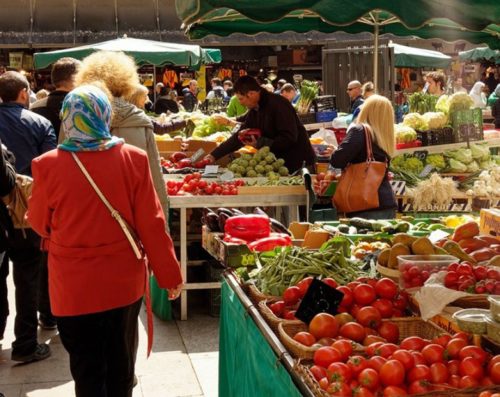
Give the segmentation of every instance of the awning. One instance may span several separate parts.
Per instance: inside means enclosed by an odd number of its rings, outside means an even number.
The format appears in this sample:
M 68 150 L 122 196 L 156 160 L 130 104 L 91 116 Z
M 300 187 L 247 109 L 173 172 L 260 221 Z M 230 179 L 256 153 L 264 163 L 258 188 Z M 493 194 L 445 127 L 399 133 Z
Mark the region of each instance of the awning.
M 473 62 L 488 61 L 494 62 L 500 65 L 500 50 L 493 50 L 488 47 L 479 47 L 481 48 L 476 48 L 466 51 L 459 52 L 459 59 L 462 61 L 469 61 Z
M 452 58 L 440 52 L 436 51 L 410 47 L 397 44 L 390 44 L 389 46 L 394 48 L 395 60 L 395 67 L 405 67 L 414 68 L 421 67 L 442 68 L 446 68 L 451 64 Z
M 34 60 L 35 68 L 39 69 L 47 67 L 62 57 L 72 57 L 78 59 L 82 59 L 94 52 L 102 50 L 109 51 L 124 52 L 133 57 L 138 65 L 150 64 L 157 66 L 171 65 L 186 66 L 197 68 L 204 63 L 221 63 L 221 52 L 217 49 L 203 49 L 197 45 L 180 44 L 146 40 L 125 37 L 99 43 L 59 50 L 34 54 Z

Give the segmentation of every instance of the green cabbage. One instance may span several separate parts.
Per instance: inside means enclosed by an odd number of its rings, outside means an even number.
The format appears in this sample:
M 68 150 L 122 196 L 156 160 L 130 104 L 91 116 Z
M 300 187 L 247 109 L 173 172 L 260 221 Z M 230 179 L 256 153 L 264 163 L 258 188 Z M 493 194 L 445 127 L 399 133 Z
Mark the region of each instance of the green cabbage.
M 451 113 L 462 110 L 466 110 L 470 109 L 473 105 L 473 101 L 471 97 L 465 92 L 458 92 L 450 96 L 448 103 L 449 107 L 449 113 Z
M 391 161 L 390 165 L 393 170 L 397 171 L 401 170 L 402 171 L 408 171 L 413 173 L 418 174 L 423 170 L 424 166 L 423 162 L 420 160 L 418 158 L 406 155 L 401 155 L 394 157 Z
M 480 168 L 479 169 L 479 165 L 476 161 L 472 161 L 471 163 L 467 165 L 467 172 L 472 173 L 478 172 Z
M 472 162 L 473 160 L 472 153 L 470 149 L 460 148 L 461 149 L 452 150 L 448 150 L 444 152 L 444 156 L 451 158 L 460 162 L 464 164 L 468 164 Z
M 482 170 L 487 170 L 495 168 L 497 165 L 497 164 L 494 160 L 490 159 L 488 160 L 479 162 L 479 168 Z
M 467 166 L 459 161 L 456 160 L 452 158 L 450 158 L 449 161 L 449 169 L 447 169 L 451 172 L 460 173 L 465 173 L 467 170 Z
M 489 159 L 490 155 L 489 147 L 485 145 L 480 145 L 472 143 L 471 142 L 470 147 L 473 159 L 476 160 L 482 161 L 486 161 Z
M 495 161 L 497 165 L 500 165 L 500 155 L 492 155 L 491 158 L 491 160 Z

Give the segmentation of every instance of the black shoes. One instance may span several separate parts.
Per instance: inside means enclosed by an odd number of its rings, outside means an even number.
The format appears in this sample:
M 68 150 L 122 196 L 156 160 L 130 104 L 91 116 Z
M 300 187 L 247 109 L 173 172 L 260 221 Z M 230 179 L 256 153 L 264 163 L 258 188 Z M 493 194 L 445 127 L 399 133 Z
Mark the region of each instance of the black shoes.
M 57 329 L 57 324 L 55 320 L 42 320 L 41 317 L 38 321 L 38 325 L 44 330 L 53 330 Z
M 11 360 L 19 362 L 26 363 L 43 360 L 51 356 L 51 351 L 49 345 L 45 344 L 46 343 L 41 343 L 36 346 L 35 351 L 30 354 L 21 355 L 12 353 Z

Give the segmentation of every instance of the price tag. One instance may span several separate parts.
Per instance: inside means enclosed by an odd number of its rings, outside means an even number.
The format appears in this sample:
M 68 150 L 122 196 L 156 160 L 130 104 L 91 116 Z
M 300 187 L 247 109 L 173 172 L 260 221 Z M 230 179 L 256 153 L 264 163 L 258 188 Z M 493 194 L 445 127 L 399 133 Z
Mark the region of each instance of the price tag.
M 429 164 L 427 165 L 426 165 L 419 175 L 420 178 L 423 178 L 427 176 L 434 168 L 434 166 Z
M 441 240 L 449 236 L 451 234 L 447 232 L 442 230 L 435 230 L 429 235 L 429 239 L 433 244 L 440 240 Z
M 426 161 L 425 160 L 428 154 L 428 151 L 424 150 L 419 150 L 421 151 L 415 151 L 413 152 L 413 156 L 417 158 L 422 161 Z
M 191 161 L 193 164 L 197 162 L 199 160 L 205 155 L 205 151 L 201 148 L 200 147 L 191 157 Z
M 205 168 L 204 174 L 217 174 L 218 172 L 218 165 L 207 165 Z

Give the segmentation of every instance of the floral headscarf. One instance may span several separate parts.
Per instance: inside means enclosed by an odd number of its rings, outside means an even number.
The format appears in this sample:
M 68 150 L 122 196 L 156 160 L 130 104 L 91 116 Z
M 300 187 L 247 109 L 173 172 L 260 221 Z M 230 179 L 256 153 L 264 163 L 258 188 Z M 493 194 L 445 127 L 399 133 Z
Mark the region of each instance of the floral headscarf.
M 116 145 L 124 143 L 124 140 L 111 135 L 110 128 L 112 112 L 112 108 L 108 98 L 105 93 L 96 86 L 88 85 L 83 85 L 68 93 L 63 103 L 61 113 L 62 125 L 66 138 L 63 143 L 58 146 L 59 149 L 73 152 L 84 151 L 101 151 L 109 149 Z

